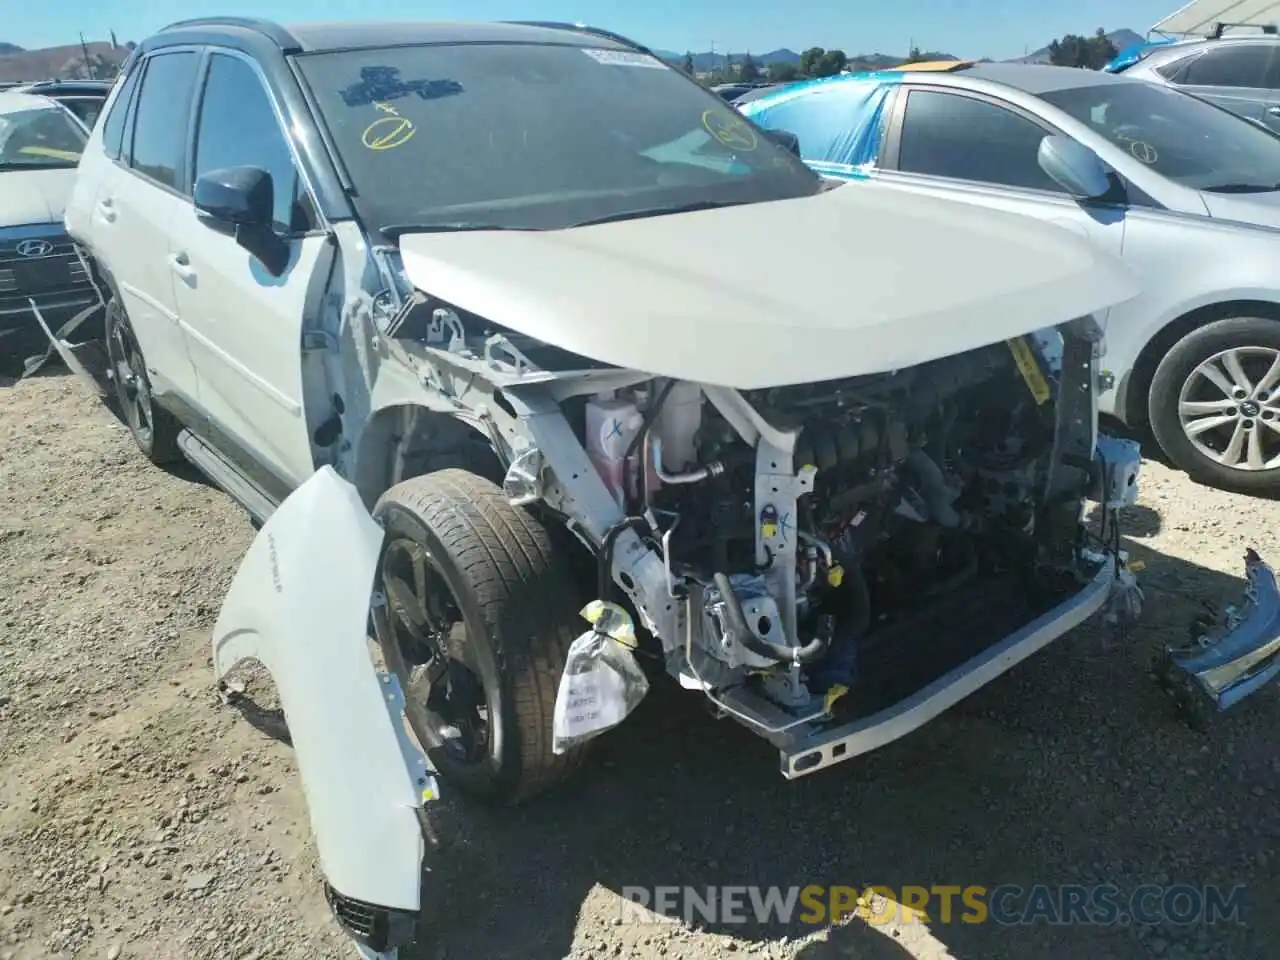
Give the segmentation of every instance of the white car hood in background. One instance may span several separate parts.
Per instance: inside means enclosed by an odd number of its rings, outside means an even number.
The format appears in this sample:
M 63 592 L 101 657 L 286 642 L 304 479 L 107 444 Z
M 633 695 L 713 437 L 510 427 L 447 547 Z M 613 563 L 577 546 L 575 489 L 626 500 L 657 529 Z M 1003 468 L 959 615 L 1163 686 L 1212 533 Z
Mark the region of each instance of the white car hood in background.
M 744 389 L 819 381 L 907 367 L 1096 312 L 1137 295 L 1138 280 L 1116 259 L 1063 229 L 1017 215 L 857 182 L 810 197 L 553 231 L 493 231 L 403 235 L 400 243 L 406 275 L 421 290 L 513 330 L 586 357 L 643 372 Z
M 44 223 L 62 223 L 65 205 L 74 184 L 76 168 L 26 171 L 6 170 L 0 171 L 0 227 Z

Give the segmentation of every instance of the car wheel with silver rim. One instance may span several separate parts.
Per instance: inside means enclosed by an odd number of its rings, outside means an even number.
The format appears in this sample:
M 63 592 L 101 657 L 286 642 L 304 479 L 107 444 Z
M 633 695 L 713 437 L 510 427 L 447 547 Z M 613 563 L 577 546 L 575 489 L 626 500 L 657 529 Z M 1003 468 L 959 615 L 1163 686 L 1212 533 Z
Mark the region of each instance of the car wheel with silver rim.
M 1199 327 L 1174 345 L 1158 366 L 1149 393 L 1149 414 L 1154 435 L 1171 461 L 1195 479 L 1213 487 L 1244 492 L 1280 491 L 1280 321 L 1259 317 L 1231 317 Z

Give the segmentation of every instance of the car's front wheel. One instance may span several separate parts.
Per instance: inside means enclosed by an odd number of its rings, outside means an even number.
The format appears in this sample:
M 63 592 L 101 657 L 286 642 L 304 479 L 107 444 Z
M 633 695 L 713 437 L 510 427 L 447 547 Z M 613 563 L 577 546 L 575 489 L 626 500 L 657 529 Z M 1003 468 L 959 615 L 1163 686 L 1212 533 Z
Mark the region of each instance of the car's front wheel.
M 446 785 L 481 799 L 509 804 L 523 800 L 569 775 L 581 763 L 584 747 L 556 756 L 552 750 L 553 708 L 569 645 L 580 630 L 573 586 L 546 530 L 528 512 L 510 505 L 499 486 L 463 469 L 446 469 L 397 483 L 378 500 L 373 513 L 387 531 L 377 582 L 386 602 L 374 615 L 375 632 L 386 663 L 402 685 L 408 722 Z
M 1213 487 L 1247 493 L 1280 491 L 1280 322 L 1262 317 L 1234 317 L 1219 320 L 1194 330 L 1173 346 L 1158 366 L 1149 392 L 1149 415 L 1153 433 L 1167 457 L 1193 479 Z

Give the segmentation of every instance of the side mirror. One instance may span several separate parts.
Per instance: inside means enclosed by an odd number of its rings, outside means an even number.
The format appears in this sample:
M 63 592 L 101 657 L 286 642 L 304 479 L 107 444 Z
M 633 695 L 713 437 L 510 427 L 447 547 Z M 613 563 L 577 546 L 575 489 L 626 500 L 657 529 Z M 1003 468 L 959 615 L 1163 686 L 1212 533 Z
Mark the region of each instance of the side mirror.
M 290 245 L 276 233 L 274 227 L 274 186 L 270 173 L 258 167 L 238 166 L 210 171 L 198 178 L 194 186 L 193 201 L 200 216 L 213 228 L 233 233 L 237 244 L 260 261 L 272 276 L 279 277 L 284 273 L 290 258 Z
M 777 143 L 790 151 L 797 157 L 801 156 L 799 139 L 797 135 L 789 131 L 777 129 L 767 131 L 768 136 Z
M 237 226 L 244 225 L 263 226 L 272 224 L 274 205 L 274 190 L 271 175 L 260 167 L 238 166 L 210 171 L 197 179 L 193 193 L 194 205 L 203 216 L 220 223 Z
M 1071 138 L 1061 135 L 1049 135 L 1044 137 L 1040 144 L 1037 157 L 1039 165 L 1045 173 L 1075 198 L 1089 200 L 1099 199 L 1109 193 L 1112 187 L 1112 182 L 1107 169 L 1100 158 L 1091 150 Z

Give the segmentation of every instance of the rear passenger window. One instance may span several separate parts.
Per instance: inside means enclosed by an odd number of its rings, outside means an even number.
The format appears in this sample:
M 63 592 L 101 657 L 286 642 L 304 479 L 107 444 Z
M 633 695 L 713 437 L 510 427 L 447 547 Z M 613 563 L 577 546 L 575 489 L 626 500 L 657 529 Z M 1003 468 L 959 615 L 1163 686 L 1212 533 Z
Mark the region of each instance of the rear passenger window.
M 120 158 L 127 112 L 142 71 L 142 64 L 137 64 L 129 73 L 104 122 L 103 133 L 104 152 L 113 159 Z
M 197 179 L 210 171 L 237 166 L 252 166 L 266 170 L 272 177 L 275 227 L 280 233 L 301 233 L 311 229 L 314 223 L 308 196 L 299 176 L 292 153 L 268 95 L 253 67 L 237 57 L 215 54 L 210 59 L 196 137 L 195 175 Z
M 165 186 L 185 191 L 184 159 L 192 95 L 198 63 L 198 55 L 192 51 L 154 55 L 148 60 L 139 95 L 134 126 L 130 165 L 138 172 Z
M 1191 62 L 1186 71 L 1178 76 L 1178 82 L 1200 86 L 1256 88 L 1265 87 L 1271 63 L 1280 45 L 1256 43 L 1225 46 L 1210 50 Z

